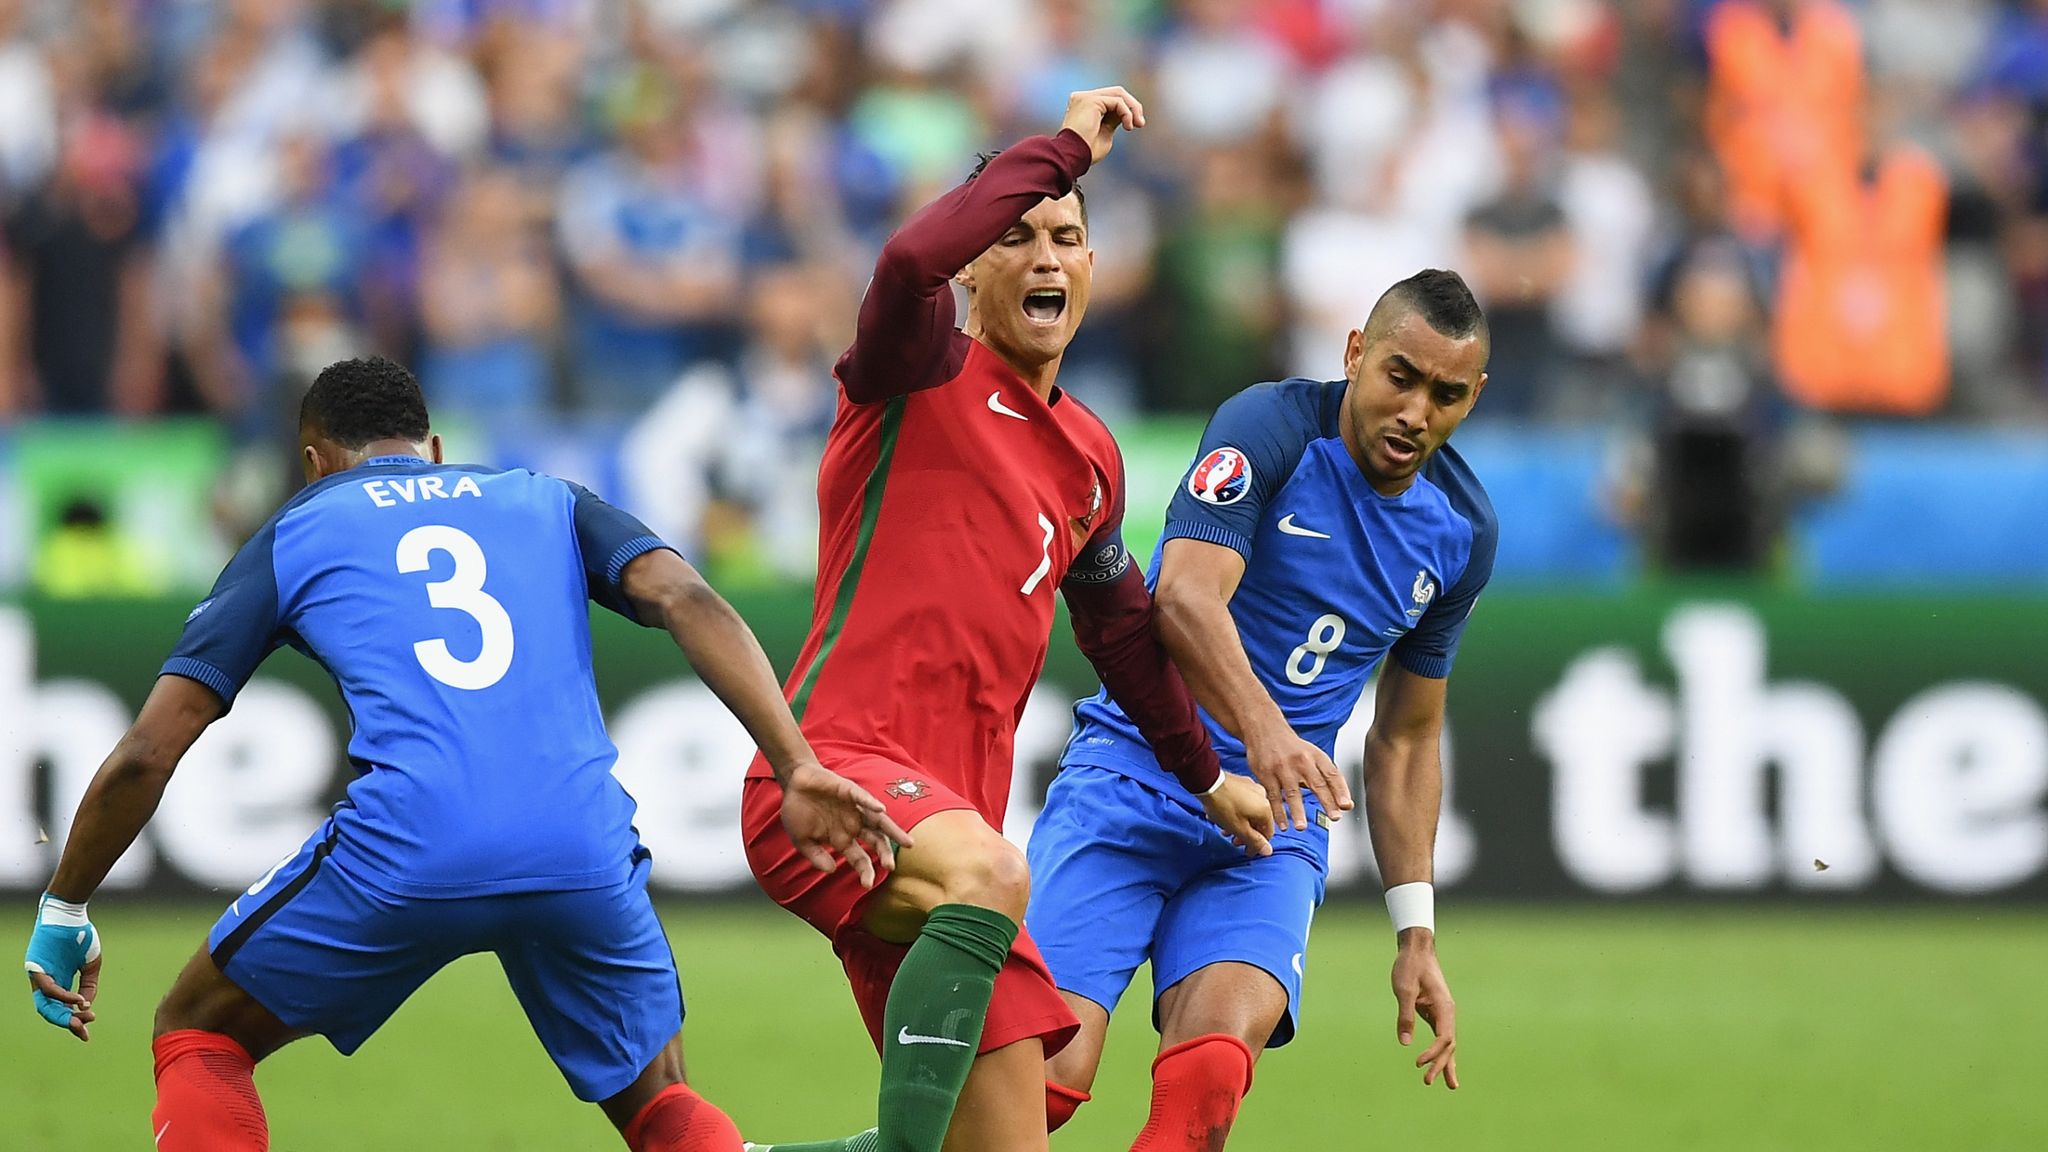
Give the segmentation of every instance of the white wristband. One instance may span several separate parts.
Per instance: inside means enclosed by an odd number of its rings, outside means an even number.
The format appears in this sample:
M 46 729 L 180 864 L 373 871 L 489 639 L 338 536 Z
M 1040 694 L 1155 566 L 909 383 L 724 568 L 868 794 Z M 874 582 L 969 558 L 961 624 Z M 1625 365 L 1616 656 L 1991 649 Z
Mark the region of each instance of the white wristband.
M 1223 787 L 1228 777 L 1228 770 L 1219 766 L 1217 778 L 1208 788 L 1195 794 L 1199 797 L 1208 797 L 1217 794 Z
M 1394 886 L 1385 892 L 1386 905 L 1396 934 L 1413 927 L 1423 927 L 1434 933 L 1434 886 L 1427 882 L 1411 882 Z
M 70 928 L 82 928 L 88 924 L 87 905 L 83 903 L 76 904 L 61 900 L 46 893 L 42 898 L 39 908 L 38 923 Z

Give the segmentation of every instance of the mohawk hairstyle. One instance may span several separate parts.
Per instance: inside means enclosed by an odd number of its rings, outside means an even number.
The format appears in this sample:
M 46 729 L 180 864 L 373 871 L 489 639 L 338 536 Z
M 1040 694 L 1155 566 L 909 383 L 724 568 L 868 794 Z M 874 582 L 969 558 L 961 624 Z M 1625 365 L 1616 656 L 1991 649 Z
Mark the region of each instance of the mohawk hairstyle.
M 967 177 L 967 182 L 972 182 L 980 177 L 992 161 L 1002 153 L 1003 149 L 997 149 L 977 154 L 977 161 Z M 1088 225 L 1088 214 L 1086 194 L 1077 180 L 1072 187 L 1072 194 L 1076 197 L 1082 224 L 1085 229 Z
M 1404 305 L 1418 313 L 1433 330 L 1452 339 L 1464 339 L 1476 335 L 1490 344 L 1490 332 L 1483 312 L 1466 283 L 1457 272 L 1440 269 L 1426 269 L 1391 286 L 1376 304 L 1369 322 L 1392 318 L 1385 310 L 1392 304 Z
M 419 384 L 407 369 L 383 356 L 373 356 L 336 362 L 321 370 L 302 401 L 299 424 L 302 430 L 314 430 L 348 449 L 359 449 L 376 440 L 395 439 L 416 443 L 427 440 L 430 430 L 428 412 Z

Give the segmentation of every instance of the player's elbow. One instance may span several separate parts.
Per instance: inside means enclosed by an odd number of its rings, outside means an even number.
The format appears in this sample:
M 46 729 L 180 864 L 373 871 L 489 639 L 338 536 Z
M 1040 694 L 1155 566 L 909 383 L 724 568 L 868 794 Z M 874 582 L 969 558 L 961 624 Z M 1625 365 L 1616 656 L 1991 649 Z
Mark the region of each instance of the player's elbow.
M 160 742 L 145 735 L 131 731 L 118 743 L 101 770 L 107 785 L 125 790 L 138 789 L 160 791 L 166 787 L 177 766 L 178 756 Z
M 1162 573 L 1153 594 L 1154 629 L 1170 650 L 1178 638 L 1195 634 L 1199 621 L 1219 607 L 1227 608 L 1215 594 L 1213 589 L 1205 587 L 1199 582 Z
M 909 237 L 901 230 L 887 238 L 877 257 L 874 273 L 874 284 L 886 287 L 910 282 L 915 279 L 921 262 Z
M 937 279 L 942 283 L 951 278 L 952 272 L 937 270 L 934 254 L 919 245 L 913 229 L 900 229 L 885 242 L 877 258 L 873 283 L 869 291 L 918 291 L 927 287 L 930 280 Z
M 1439 770 L 1439 736 L 1437 732 L 1421 730 L 1384 730 L 1378 724 L 1367 736 L 1364 761 L 1364 773 L 1368 782 L 1377 782 L 1388 788 L 1405 789 L 1413 787 L 1435 777 Z
M 701 608 L 707 598 L 717 600 L 717 596 L 695 568 L 673 551 L 658 548 L 634 559 L 621 574 L 621 591 L 632 605 L 639 621 L 645 625 L 667 628 Z
M 727 606 L 724 600 L 694 568 L 682 563 L 664 575 L 651 592 L 650 606 L 664 627 L 699 618 L 708 612 L 725 610 Z

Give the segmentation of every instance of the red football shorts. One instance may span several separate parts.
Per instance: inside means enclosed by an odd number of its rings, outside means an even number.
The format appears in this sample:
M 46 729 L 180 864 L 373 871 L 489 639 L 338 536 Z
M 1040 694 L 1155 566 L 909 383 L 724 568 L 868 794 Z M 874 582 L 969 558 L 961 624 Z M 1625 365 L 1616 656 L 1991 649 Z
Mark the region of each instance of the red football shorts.
M 844 865 L 831 874 L 820 873 L 796 851 L 780 823 L 781 788 L 773 779 L 749 778 L 743 787 L 742 826 L 749 865 L 766 894 L 829 938 L 849 978 L 855 1000 L 878 1051 L 882 1044 L 884 1010 L 889 990 L 909 947 L 880 939 L 861 927 L 869 901 L 881 888 L 863 889 L 852 868 Z M 1034 1036 L 1042 1037 L 1047 1057 L 1063 1049 L 1078 1031 L 1080 1022 L 1063 1000 L 1029 933 L 1022 930 L 997 978 L 979 1049 L 983 1054 Z M 925 773 L 879 753 L 858 748 L 816 746 L 821 762 L 881 799 L 893 819 L 907 831 L 935 813 L 974 807 Z

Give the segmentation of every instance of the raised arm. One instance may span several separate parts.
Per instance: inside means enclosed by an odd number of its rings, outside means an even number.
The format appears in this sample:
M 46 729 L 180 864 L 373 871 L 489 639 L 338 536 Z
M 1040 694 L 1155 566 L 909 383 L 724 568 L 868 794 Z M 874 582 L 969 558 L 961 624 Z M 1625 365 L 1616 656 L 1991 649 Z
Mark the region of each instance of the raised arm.
M 917 212 L 886 242 L 859 310 L 855 340 L 834 369 L 850 401 L 872 403 L 935 386 L 948 379 L 956 315 L 949 281 L 1043 199 L 1064 197 L 1090 166 L 1108 153 L 1117 127 L 1137 128 L 1143 124 L 1142 106 L 1122 88 L 1109 88 L 1072 95 L 1061 130 L 1054 136 L 1032 136 L 1000 152 L 981 172 Z

